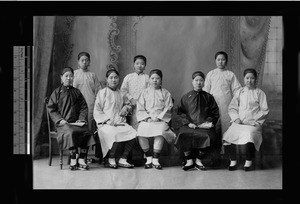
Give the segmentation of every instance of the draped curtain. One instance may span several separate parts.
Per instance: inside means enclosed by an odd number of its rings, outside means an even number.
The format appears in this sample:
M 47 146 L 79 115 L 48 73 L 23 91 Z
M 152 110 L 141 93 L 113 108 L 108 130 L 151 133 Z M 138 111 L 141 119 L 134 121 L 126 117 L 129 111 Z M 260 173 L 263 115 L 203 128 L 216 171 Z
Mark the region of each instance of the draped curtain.
M 258 86 L 261 86 L 263 75 L 264 62 L 265 58 L 266 50 L 266 46 L 268 38 L 270 22 L 271 16 L 241 16 L 240 19 L 240 62 L 241 66 L 240 68 L 242 72 L 247 68 L 255 68 L 258 74 Z
M 53 41 L 53 36 L 55 21 L 55 17 L 51 16 L 39 16 L 34 18 L 34 43 L 33 41 L 34 49 L 34 59 L 33 74 L 34 79 L 33 84 L 34 84 L 33 105 L 33 111 L 34 127 L 33 131 L 34 135 L 32 142 L 33 142 L 33 155 L 37 154 L 36 149 L 37 142 L 42 122 L 44 110 L 44 104 L 43 100 L 46 94 L 48 81 L 48 77 L 50 66 L 52 53 Z

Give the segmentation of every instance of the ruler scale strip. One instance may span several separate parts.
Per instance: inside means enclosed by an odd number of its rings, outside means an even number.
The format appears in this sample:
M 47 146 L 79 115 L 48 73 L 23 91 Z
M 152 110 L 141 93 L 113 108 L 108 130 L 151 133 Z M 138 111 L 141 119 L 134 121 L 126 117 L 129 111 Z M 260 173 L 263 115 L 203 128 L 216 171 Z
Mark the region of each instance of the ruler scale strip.
M 26 50 L 25 46 L 14 46 L 14 68 L 13 72 L 14 76 L 14 95 L 13 93 L 14 101 L 14 141 L 14 148 L 13 150 L 14 154 L 29 154 L 30 136 L 30 126 L 27 125 L 30 123 L 30 48 L 28 45 Z

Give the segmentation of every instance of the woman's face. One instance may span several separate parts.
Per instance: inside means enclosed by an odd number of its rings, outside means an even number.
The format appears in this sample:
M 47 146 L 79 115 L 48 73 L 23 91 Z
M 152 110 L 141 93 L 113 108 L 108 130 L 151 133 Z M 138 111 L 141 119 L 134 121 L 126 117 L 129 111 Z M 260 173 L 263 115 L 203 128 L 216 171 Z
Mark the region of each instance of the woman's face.
M 143 59 L 139 59 L 139 57 L 134 63 L 134 68 L 136 73 L 138 73 L 138 74 L 143 72 L 145 69 L 146 65 Z
M 86 56 L 81 56 L 79 60 L 78 61 L 78 65 L 80 69 L 86 70 L 90 64 L 90 61 L 88 57 Z
M 74 75 L 73 74 L 71 71 L 68 71 L 66 72 L 61 76 L 61 80 L 64 86 L 72 86 L 73 82 Z
M 219 54 L 215 60 L 217 68 L 223 69 L 224 68 L 225 68 L 227 62 L 225 56 L 223 54 Z
M 157 74 L 155 73 L 151 75 L 149 81 L 150 85 L 156 89 L 160 88 L 161 86 L 161 77 Z
M 197 76 L 193 79 L 192 84 L 193 86 L 195 91 L 199 91 L 202 90 L 202 89 L 204 85 L 204 81 L 205 81 L 201 76 Z
M 116 88 L 118 86 L 119 82 L 119 77 L 115 72 L 111 72 L 109 76 L 107 78 L 107 82 L 109 87 L 114 88 Z
M 254 88 L 256 83 L 256 79 L 253 73 L 247 73 L 244 78 L 244 82 L 247 87 L 250 88 Z

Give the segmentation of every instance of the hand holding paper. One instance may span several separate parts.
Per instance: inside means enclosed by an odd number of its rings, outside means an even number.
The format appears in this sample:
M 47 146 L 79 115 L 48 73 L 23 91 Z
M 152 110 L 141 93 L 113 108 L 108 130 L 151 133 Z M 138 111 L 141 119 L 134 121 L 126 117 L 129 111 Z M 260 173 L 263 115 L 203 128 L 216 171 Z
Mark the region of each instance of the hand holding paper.
M 213 126 L 212 122 L 205 122 L 197 126 L 200 128 L 207 129 L 208 129 L 212 127 L 213 127 Z

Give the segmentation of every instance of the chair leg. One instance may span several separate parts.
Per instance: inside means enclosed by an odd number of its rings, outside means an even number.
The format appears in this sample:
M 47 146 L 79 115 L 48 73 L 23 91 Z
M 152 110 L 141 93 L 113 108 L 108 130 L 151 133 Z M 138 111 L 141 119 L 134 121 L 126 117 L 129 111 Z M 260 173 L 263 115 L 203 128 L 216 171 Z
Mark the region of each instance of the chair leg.
M 71 159 L 71 157 L 69 153 L 67 164 L 70 165 Z
M 51 166 L 52 162 L 52 141 L 50 140 L 52 140 L 50 137 L 49 142 L 49 158 L 48 165 Z
M 63 163 L 63 152 L 64 151 L 60 150 L 60 169 L 62 169 Z

